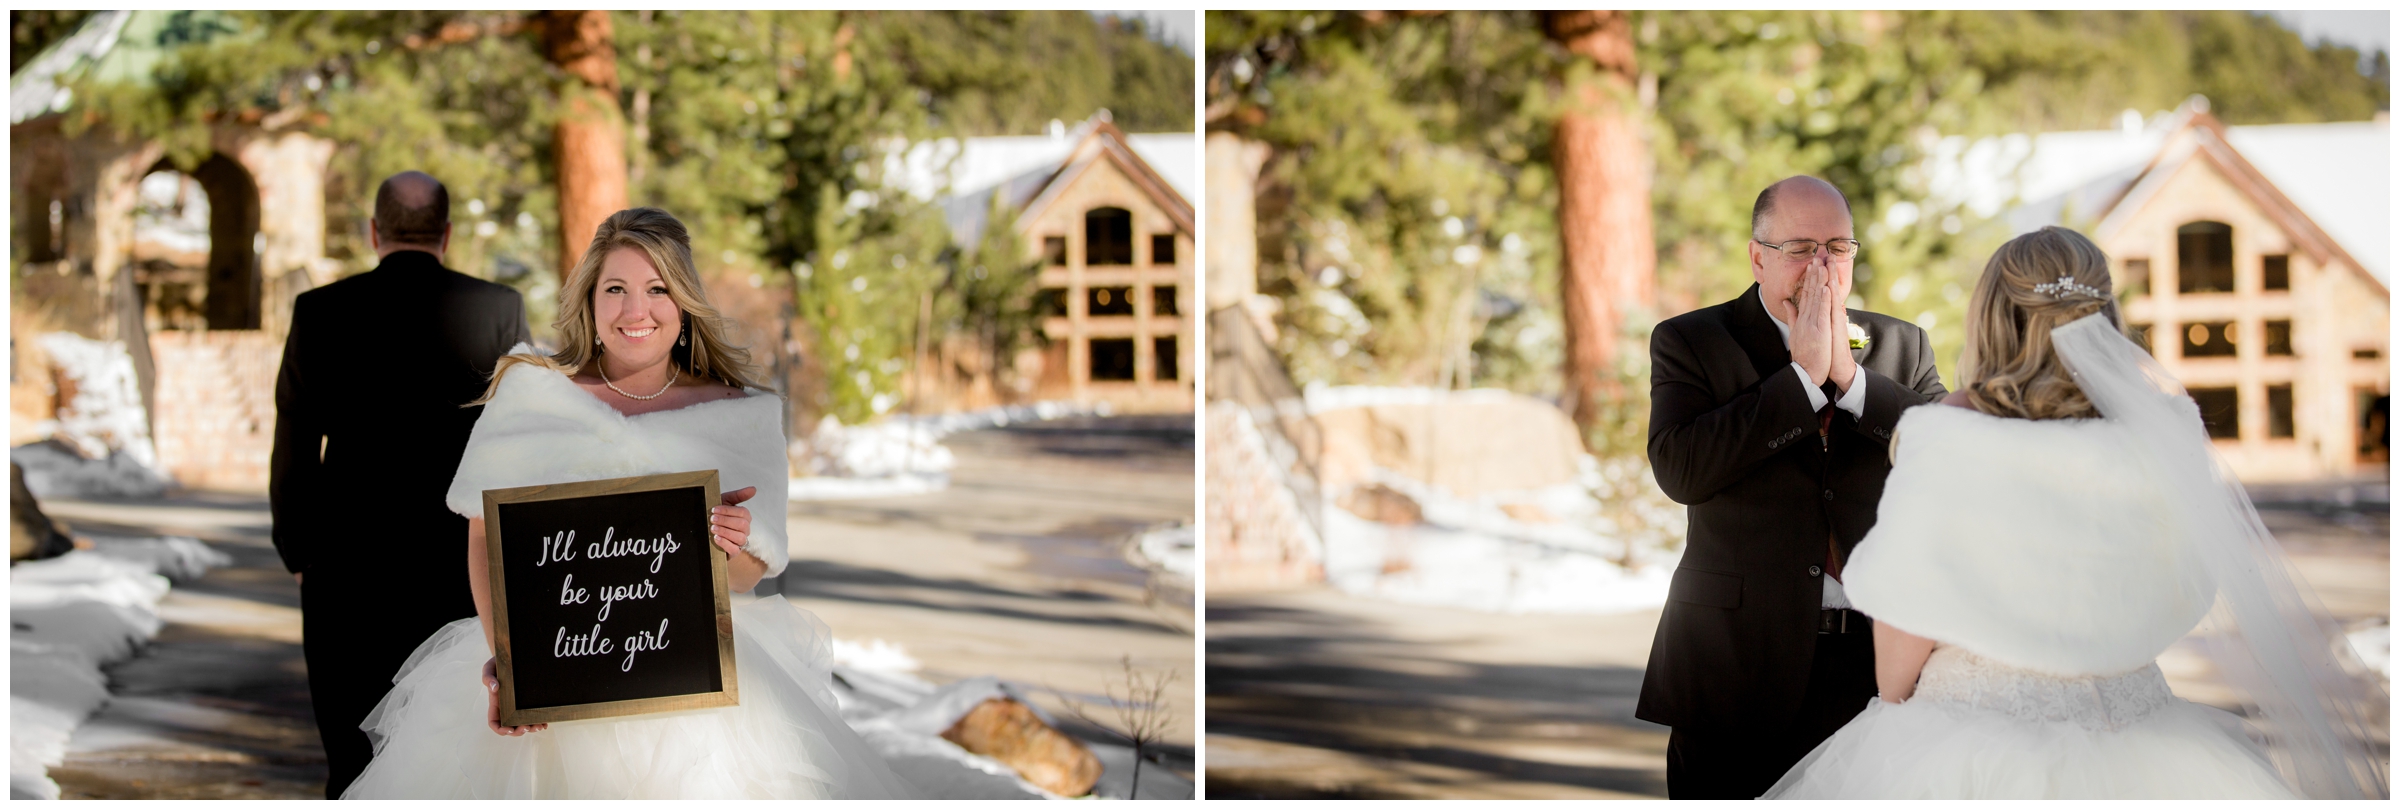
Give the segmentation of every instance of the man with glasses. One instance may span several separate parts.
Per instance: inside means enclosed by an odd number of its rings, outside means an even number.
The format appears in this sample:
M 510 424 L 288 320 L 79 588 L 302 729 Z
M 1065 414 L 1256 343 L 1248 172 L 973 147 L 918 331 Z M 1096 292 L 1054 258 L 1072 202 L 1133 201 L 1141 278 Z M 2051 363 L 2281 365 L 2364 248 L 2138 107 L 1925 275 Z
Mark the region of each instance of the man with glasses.
M 1870 618 L 1851 610 L 1838 582 L 1843 561 L 1872 526 L 1889 466 L 1888 445 L 1901 411 L 1944 396 L 1927 334 L 1907 321 L 1845 307 L 1860 249 L 1846 200 L 1830 183 L 1802 175 L 1771 185 L 1756 199 L 1748 255 L 1756 283 L 1734 300 L 1666 320 L 1653 333 L 1649 455 L 1661 490 L 1690 509 L 1687 544 L 1655 637 L 1635 716 L 1671 727 L 1667 780 L 1671 798 L 1755 798 L 1876 697 Z

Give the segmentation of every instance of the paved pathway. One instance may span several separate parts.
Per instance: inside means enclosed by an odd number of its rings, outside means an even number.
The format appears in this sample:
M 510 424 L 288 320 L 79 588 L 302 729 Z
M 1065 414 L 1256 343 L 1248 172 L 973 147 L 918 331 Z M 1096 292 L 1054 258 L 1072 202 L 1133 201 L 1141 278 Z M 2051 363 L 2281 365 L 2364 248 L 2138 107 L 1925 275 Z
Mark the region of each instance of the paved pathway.
M 960 461 L 950 491 L 915 497 L 792 505 L 793 565 L 774 587 L 823 618 L 842 639 L 894 641 L 927 666 L 924 675 L 937 683 L 986 673 L 1080 697 L 1097 709 L 1125 654 L 1141 669 L 1175 673 L 1170 702 L 1176 724 L 1160 759 L 1188 778 L 1193 770 L 1192 593 L 1154 578 L 1125 559 L 1117 541 L 1137 529 L 1193 516 L 1193 443 L 1189 417 L 1085 420 L 962 434 L 948 441 Z M 113 701 L 74 735 L 65 764 L 51 771 L 66 798 L 318 798 L 326 772 L 309 702 L 300 639 L 298 590 L 274 555 L 266 499 L 258 494 L 190 493 L 139 502 L 44 501 L 45 510 L 81 531 L 193 535 L 234 557 L 235 564 L 174 588 L 161 606 L 166 625 L 154 645 L 109 670 Z M 1099 730 L 1071 725 L 1069 730 L 1099 739 Z
M 1322 587 L 1207 595 L 1207 795 L 1212 798 L 1550 798 L 1664 797 L 1666 728 L 1632 718 L 1658 611 L 1613 616 L 1505 616 L 1359 599 Z M 2333 487 L 2259 488 L 2262 516 L 2336 618 L 2350 624 L 2388 619 L 2390 599 L 2388 504 L 2343 499 Z M 2197 701 L 2229 705 L 2231 696 L 2192 644 L 2171 649 L 2160 661 L 2176 693 Z

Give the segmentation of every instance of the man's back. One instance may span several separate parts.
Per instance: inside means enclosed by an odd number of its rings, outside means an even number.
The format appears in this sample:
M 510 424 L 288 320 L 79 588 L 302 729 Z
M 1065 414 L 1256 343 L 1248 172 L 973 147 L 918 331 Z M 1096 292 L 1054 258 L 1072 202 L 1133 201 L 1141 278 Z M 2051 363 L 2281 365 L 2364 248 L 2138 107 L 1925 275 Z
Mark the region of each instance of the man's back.
M 464 523 L 443 506 L 443 497 L 480 409 L 460 406 L 480 396 L 498 357 L 527 336 L 520 297 L 514 290 L 451 272 L 430 253 L 405 251 L 391 253 L 376 270 L 303 294 L 296 303 L 278 388 L 278 423 L 273 485 L 276 544 L 295 571 L 323 564 L 350 566 L 380 549 L 357 542 L 367 537 L 402 538 L 429 530 L 457 536 L 420 538 L 437 545 L 464 544 Z

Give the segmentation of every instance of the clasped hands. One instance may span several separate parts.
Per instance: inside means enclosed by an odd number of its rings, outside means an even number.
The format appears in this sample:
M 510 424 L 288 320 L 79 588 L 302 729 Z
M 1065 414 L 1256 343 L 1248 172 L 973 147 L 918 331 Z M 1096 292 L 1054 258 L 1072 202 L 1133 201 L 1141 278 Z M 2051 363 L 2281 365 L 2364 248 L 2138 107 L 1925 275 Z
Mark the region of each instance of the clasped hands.
M 710 520 L 712 543 L 730 557 L 729 576 L 733 590 L 746 592 L 754 587 L 764 570 L 764 565 L 744 550 L 751 519 L 749 510 L 737 505 L 755 496 L 757 487 L 746 488 L 721 494 L 721 505 L 712 508 Z M 504 726 L 499 723 L 497 658 L 491 658 L 483 665 L 481 677 L 487 692 L 487 727 L 500 736 L 521 736 L 546 729 L 548 723 L 538 723 L 521 726 Z
M 1857 363 L 1849 345 L 1850 326 L 1845 303 L 1847 284 L 1839 283 L 1835 270 L 1820 258 L 1805 269 L 1793 299 L 1796 313 L 1791 324 L 1790 347 L 1791 357 L 1809 376 L 1810 385 L 1818 386 L 1830 380 L 1845 394 L 1856 378 Z

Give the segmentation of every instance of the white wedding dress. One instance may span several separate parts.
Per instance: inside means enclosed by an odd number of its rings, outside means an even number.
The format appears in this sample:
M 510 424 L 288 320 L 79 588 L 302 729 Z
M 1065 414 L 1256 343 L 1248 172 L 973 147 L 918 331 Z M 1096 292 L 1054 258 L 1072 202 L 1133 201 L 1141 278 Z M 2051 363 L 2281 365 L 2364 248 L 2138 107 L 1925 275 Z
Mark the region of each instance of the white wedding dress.
M 487 696 L 479 673 L 490 654 L 477 618 L 459 619 L 425 641 L 396 675 L 394 688 L 362 725 L 376 745 L 376 758 L 342 798 L 604 799 L 805 798 L 905 798 L 914 794 L 839 716 L 830 684 L 831 634 L 821 621 L 777 596 L 734 595 L 735 654 L 741 703 L 732 707 L 551 723 L 546 730 L 515 737 L 498 736 L 486 726 Z M 777 575 L 787 564 L 785 525 L 788 485 L 779 399 L 766 393 L 629 417 L 600 402 L 557 371 L 521 364 L 509 370 L 477 423 L 447 500 L 454 512 L 480 518 L 485 489 L 707 469 L 719 469 L 722 492 L 757 485 L 747 549 Z
M 1910 699 L 1897 705 L 1878 700 L 1793 767 L 1766 798 L 2294 798 L 2237 716 L 2173 696 L 2153 659 L 2200 623 L 2215 599 L 2216 587 L 2189 544 L 2172 535 L 2160 486 L 2131 465 L 2134 449 L 2123 426 L 2102 419 L 2038 421 L 2000 418 L 1935 404 L 1909 410 L 1896 431 L 1895 458 L 1874 529 L 1856 549 L 1843 578 L 1846 593 L 1860 611 L 1937 644 Z

